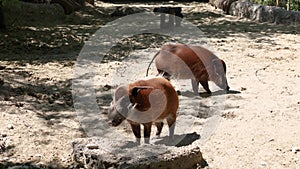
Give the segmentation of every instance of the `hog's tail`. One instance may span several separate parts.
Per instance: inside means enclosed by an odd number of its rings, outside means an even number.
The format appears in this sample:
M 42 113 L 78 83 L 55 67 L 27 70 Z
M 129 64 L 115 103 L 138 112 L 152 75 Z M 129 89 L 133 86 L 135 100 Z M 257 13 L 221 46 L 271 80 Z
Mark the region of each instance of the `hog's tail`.
M 160 52 L 159 50 L 153 57 L 148 66 L 146 73 L 146 78 L 148 75 L 148 73 L 151 65 L 154 60 Z

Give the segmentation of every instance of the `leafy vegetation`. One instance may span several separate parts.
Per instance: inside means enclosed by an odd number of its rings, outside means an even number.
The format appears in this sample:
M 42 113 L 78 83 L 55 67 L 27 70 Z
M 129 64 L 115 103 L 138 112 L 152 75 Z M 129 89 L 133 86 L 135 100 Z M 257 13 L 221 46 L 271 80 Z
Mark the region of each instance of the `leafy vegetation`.
M 283 7 L 288 10 L 290 10 L 299 11 L 300 9 L 300 0 L 250 0 L 253 2 L 264 5 L 272 6 L 276 6 Z M 278 2 L 278 5 L 277 4 Z
M 18 4 L 19 2 L 19 0 L 0 0 L 0 4 L 2 4 L 4 6 L 10 4 Z

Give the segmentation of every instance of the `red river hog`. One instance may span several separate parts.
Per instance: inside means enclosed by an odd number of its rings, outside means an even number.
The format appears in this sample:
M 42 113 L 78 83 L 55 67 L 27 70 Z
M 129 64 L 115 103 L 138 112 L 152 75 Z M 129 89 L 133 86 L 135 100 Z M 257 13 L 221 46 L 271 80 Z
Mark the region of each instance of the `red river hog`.
M 162 47 L 156 54 L 151 61 L 148 67 L 146 75 L 147 77 L 150 66 L 155 58 L 155 63 L 158 73 L 164 75 L 162 76 L 169 80 L 171 76 L 177 79 L 191 79 L 192 83 L 193 90 L 197 95 L 198 93 L 199 82 L 210 95 L 211 92 L 209 88 L 208 81 L 212 81 L 219 87 L 224 90 L 228 91 L 229 89 L 226 76 L 226 65 L 224 61 L 220 59 L 210 51 L 200 46 L 193 46 L 182 44 L 170 44 Z
M 110 110 L 108 114 L 109 122 L 112 126 L 117 126 L 123 122 L 126 119 L 129 123 L 135 136 L 138 143 L 140 143 L 141 135 L 141 129 L 140 125 L 144 125 L 144 142 L 149 144 L 150 135 L 151 131 L 151 127 L 153 123 L 156 125 L 157 129 L 156 135 L 159 137 L 163 127 L 163 120 L 166 119 L 169 127 L 169 136 L 171 141 L 174 135 L 175 123 L 176 119 L 176 115 L 179 103 L 178 97 L 177 93 L 169 81 L 164 78 L 153 78 L 146 80 L 140 80 L 130 84 L 127 86 L 121 86 L 116 89 L 113 100 L 111 104 Z

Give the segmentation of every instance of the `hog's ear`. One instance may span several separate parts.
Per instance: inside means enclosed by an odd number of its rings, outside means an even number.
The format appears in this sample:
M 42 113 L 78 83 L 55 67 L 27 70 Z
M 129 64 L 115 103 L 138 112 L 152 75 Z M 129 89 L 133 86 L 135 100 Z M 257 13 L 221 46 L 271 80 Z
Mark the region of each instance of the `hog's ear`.
M 222 60 L 221 60 L 224 70 L 225 74 L 226 72 L 226 65 L 224 61 Z
M 129 95 L 128 94 L 128 90 L 127 86 L 119 86 L 116 90 L 114 96 L 115 101 L 118 101 L 121 97 Z
M 133 97 L 137 97 L 140 91 L 142 90 L 149 89 L 153 89 L 153 87 L 149 86 L 137 86 L 133 88 L 131 94 Z

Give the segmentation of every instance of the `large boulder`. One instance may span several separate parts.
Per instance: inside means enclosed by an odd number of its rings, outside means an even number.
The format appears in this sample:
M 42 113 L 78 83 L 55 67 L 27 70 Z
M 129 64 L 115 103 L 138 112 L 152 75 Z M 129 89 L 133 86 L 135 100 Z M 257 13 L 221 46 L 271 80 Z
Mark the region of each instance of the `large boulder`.
M 207 166 L 206 162 L 203 158 L 199 147 L 195 145 L 186 146 L 180 147 L 168 146 L 161 144 L 159 145 L 149 144 L 137 146 L 134 142 L 127 142 L 123 140 L 117 140 L 119 141 L 103 138 L 91 137 L 93 138 L 83 138 L 74 140 L 73 145 L 73 157 L 78 167 L 82 167 L 88 169 L 92 168 L 103 169 L 111 169 L 115 168 L 122 169 L 124 168 L 129 169 L 163 169 L 167 168 L 178 169 L 187 169 L 198 168 L 202 167 Z
M 229 14 L 230 6 L 233 2 L 238 1 L 236 0 L 209 0 L 209 3 L 216 8 L 221 9 L 222 9 L 225 14 Z
M 288 11 L 283 8 L 274 6 L 267 6 L 256 4 L 246 1 L 237 1 L 232 3 L 230 7 L 229 14 L 240 17 L 241 18 L 248 18 L 254 20 L 258 22 L 267 22 L 277 24 L 284 24 L 288 25 L 295 24 L 300 24 L 300 12 L 294 11 Z
M 253 16 L 253 3 L 252 3 L 248 1 L 236 1 L 232 3 L 229 10 L 229 14 L 235 16 L 237 16 L 241 18 L 252 18 Z
M 110 15 L 114 17 L 117 17 L 124 16 L 137 13 L 146 12 L 146 9 L 142 8 L 135 7 L 125 6 L 117 6 L 114 10 Z

